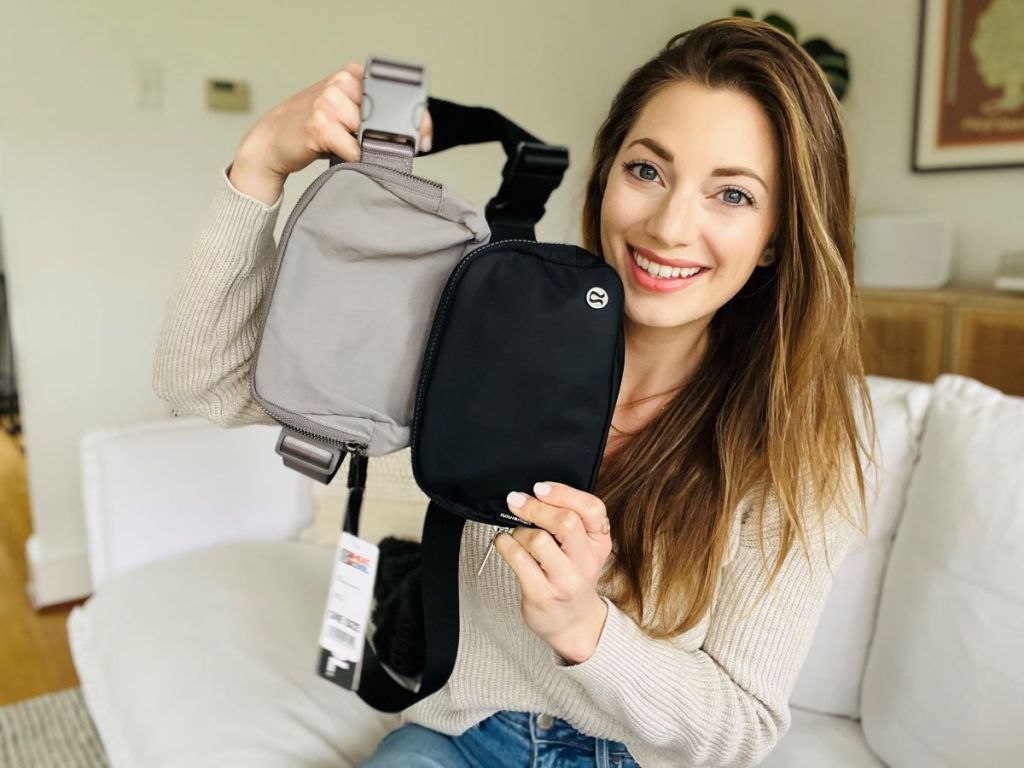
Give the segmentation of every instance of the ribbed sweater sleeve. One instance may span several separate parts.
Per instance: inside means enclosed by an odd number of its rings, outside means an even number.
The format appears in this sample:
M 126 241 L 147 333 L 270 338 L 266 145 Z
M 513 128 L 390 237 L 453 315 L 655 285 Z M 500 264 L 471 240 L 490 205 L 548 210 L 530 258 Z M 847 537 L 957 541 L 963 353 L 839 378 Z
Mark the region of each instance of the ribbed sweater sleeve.
M 249 382 L 251 362 L 258 338 L 260 305 L 273 272 L 276 250 L 273 232 L 283 195 L 271 206 L 236 190 L 228 179 L 229 165 L 222 173 L 222 186 L 208 209 L 193 243 L 183 272 L 168 302 L 158 343 L 152 383 L 157 394 L 173 406 L 176 413 L 195 414 L 219 425 L 228 427 L 254 423 L 274 423 L 252 398 Z
M 809 559 L 798 541 L 794 543 L 772 588 L 758 601 L 770 570 L 762 558 L 756 520 L 743 522 L 737 551 L 725 567 L 703 645 L 689 652 L 668 641 L 653 640 L 605 596 L 609 614 L 594 654 L 582 663 L 570 665 L 554 652 L 550 661 L 560 674 L 577 681 L 596 707 L 640 737 L 629 746 L 638 760 L 667 765 L 742 767 L 758 764 L 786 732 L 790 723 L 788 699 L 809 648 L 838 564 L 863 534 L 837 515 L 819 535 L 808 534 Z M 766 543 L 778 534 L 778 524 L 770 525 L 766 514 Z M 769 542 L 764 549 L 770 565 L 776 557 Z

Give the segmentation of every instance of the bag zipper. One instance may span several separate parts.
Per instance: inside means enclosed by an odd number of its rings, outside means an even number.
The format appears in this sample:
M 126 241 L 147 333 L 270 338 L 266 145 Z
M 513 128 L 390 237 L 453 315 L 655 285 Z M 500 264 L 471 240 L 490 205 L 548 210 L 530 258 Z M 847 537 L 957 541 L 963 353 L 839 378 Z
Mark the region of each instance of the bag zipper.
M 352 440 L 339 440 L 295 423 L 295 419 L 290 415 L 287 419 L 275 413 L 261 402 L 257 401 L 258 405 L 268 416 L 289 429 L 317 442 L 326 443 L 332 446 L 341 448 L 346 452 L 358 455 L 365 455 L 369 448 L 368 444 Z

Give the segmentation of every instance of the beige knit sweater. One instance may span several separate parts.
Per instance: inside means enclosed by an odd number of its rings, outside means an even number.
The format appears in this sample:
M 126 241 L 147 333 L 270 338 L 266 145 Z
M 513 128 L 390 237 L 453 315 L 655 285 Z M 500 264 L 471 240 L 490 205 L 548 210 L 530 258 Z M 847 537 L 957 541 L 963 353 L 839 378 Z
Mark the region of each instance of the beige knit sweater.
M 499 557 L 491 557 L 480 577 L 475 574 L 494 533 L 491 527 L 470 521 L 465 524 L 460 560 L 460 638 L 456 665 L 446 687 L 403 712 L 403 720 L 455 735 L 501 709 L 547 713 L 564 719 L 586 734 L 624 742 L 642 766 L 749 766 L 763 759 L 789 727 L 788 698 L 807 652 L 837 565 L 862 534 L 833 513 L 822 537 L 811 537 L 810 561 L 795 546 L 772 589 L 754 605 L 769 572 L 759 547 L 758 523 L 744 503 L 736 512 L 729 555 L 711 611 L 697 627 L 671 640 L 652 640 L 608 599 L 608 618 L 594 655 L 580 664 L 568 665 L 523 623 L 520 611 L 521 591 L 513 570 Z M 226 427 L 270 420 L 251 398 L 248 380 L 250 361 L 258 336 L 257 310 L 272 272 L 276 250 L 273 232 L 282 199 L 269 206 L 234 189 L 224 170 L 220 189 L 195 239 L 185 269 L 168 306 L 155 360 L 154 387 L 177 411 L 196 414 Z M 778 518 L 766 517 L 766 552 L 771 563 Z

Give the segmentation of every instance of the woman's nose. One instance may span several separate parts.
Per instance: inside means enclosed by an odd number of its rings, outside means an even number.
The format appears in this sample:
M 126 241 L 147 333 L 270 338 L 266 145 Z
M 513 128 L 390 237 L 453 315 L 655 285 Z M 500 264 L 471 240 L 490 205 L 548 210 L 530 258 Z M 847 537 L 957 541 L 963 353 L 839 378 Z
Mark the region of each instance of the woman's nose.
M 698 207 L 692 196 L 678 193 L 665 196 L 647 219 L 645 227 L 647 234 L 668 246 L 684 246 L 693 242 L 699 227 L 699 214 Z

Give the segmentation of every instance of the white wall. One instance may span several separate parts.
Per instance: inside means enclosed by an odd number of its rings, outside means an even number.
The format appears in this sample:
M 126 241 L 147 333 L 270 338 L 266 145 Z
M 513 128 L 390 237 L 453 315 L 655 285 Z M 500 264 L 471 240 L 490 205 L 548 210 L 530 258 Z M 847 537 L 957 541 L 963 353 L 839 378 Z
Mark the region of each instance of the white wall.
M 462 0 L 388 3 L 388 22 L 373 16 L 380 4 L 312 0 L 291 6 L 267 0 L 183 0 L 177 3 L 110 0 L 22 3 L 0 0 L 0 134 L 3 140 L 0 207 L 19 370 L 35 534 L 30 550 L 36 602 L 46 605 L 88 592 L 77 460 L 78 438 L 91 427 L 161 418 L 169 412 L 150 390 L 152 358 L 162 312 L 203 211 L 246 129 L 273 105 L 344 64 L 377 53 L 429 63 L 432 94 L 467 103 L 495 105 L 547 141 L 569 144 L 574 167 L 552 199 L 538 235 L 546 239 L 577 240 L 581 185 L 593 135 L 619 83 L 674 33 L 730 11 L 736 3 L 620 2 L 616 0 L 520 1 L 513 6 Z M 845 4 L 779 0 L 745 3 L 760 15 L 777 8 L 797 21 L 802 36 L 823 34 L 852 56 L 853 84 L 845 102 L 852 144 L 855 186 L 862 212 L 934 212 L 951 217 L 958 234 L 955 280 L 988 284 L 1000 252 L 1024 245 L 1019 209 L 1024 170 L 912 175 L 909 164 L 918 3 L 875 0 Z M 419 161 L 418 172 L 454 185 L 481 206 L 496 188 L 502 156 L 498 147 L 474 147 Z M 232 115 L 205 112 L 203 90 L 206 77 L 241 78 L 252 83 L 253 113 Z M 137 61 L 157 61 L 163 71 L 163 110 L 135 110 L 134 69 Z M 290 181 L 278 230 L 299 193 L 326 164 L 320 163 Z

